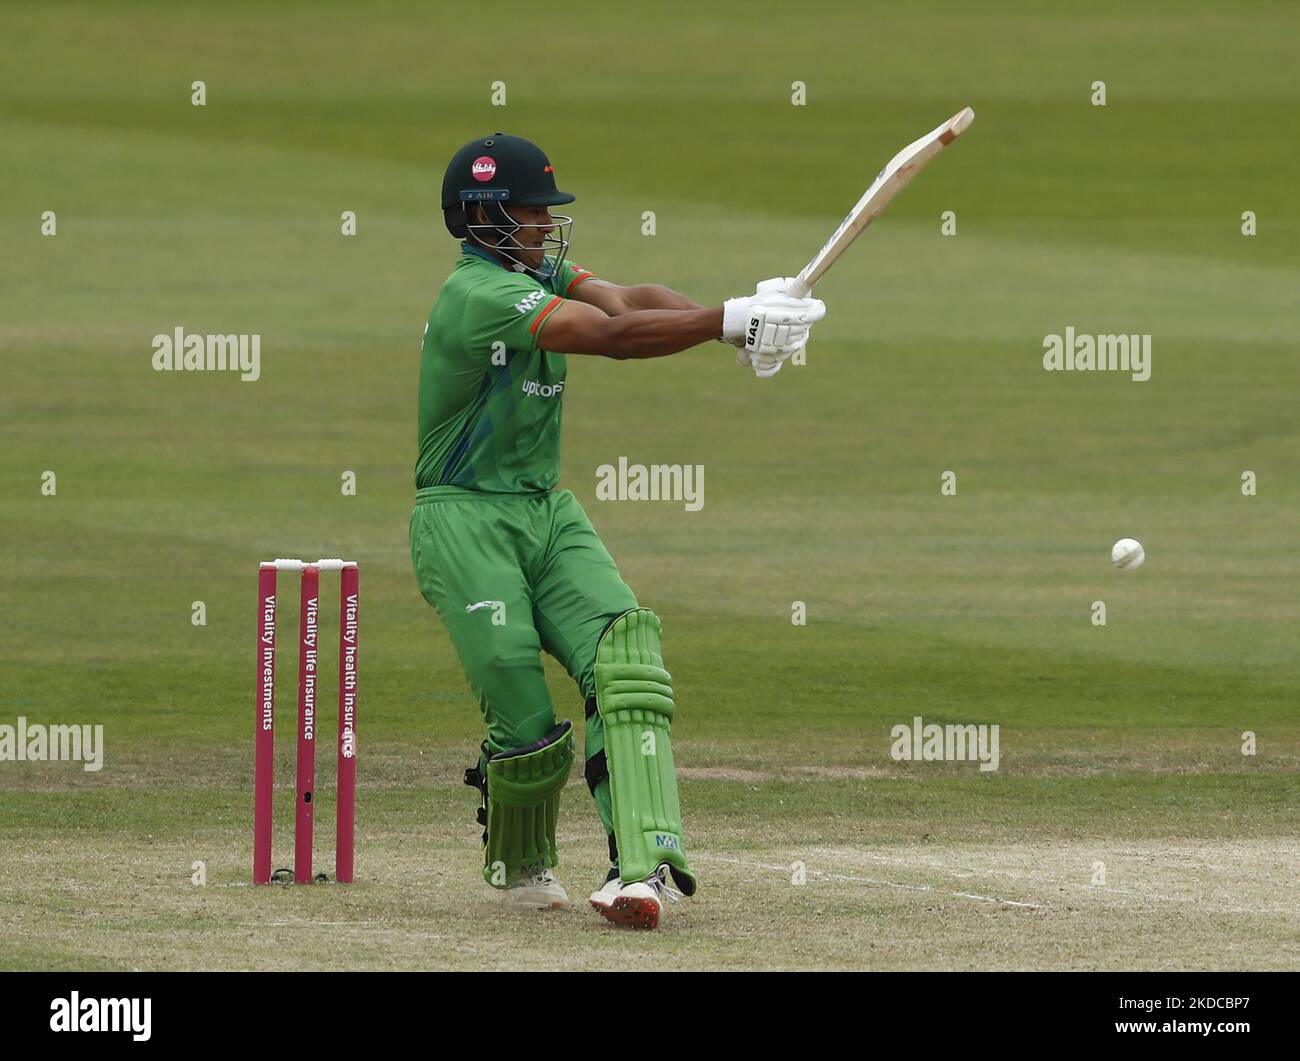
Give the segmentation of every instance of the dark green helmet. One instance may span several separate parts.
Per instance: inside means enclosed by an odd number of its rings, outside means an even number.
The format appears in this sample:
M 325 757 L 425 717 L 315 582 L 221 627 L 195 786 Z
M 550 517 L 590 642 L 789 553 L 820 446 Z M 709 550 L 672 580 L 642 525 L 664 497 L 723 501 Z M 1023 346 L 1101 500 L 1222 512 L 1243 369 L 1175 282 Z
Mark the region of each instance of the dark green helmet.
M 567 253 L 572 217 L 555 216 L 546 224 L 522 222 L 511 216 L 507 207 L 549 207 L 575 202 L 575 195 L 557 190 L 553 167 L 542 150 L 529 140 L 499 132 L 464 145 L 456 152 L 446 170 L 442 190 L 442 205 L 447 230 L 456 238 L 466 238 L 498 255 L 516 269 L 542 279 L 554 275 Z M 541 228 L 536 242 L 524 243 L 519 234 L 531 235 Z
M 490 136 L 473 140 L 459 149 L 446 169 L 442 189 L 442 207 L 445 212 L 455 210 L 472 201 L 500 201 L 517 205 L 552 206 L 574 202 L 575 196 L 557 189 L 552 165 L 543 151 L 531 141 L 499 132 Z

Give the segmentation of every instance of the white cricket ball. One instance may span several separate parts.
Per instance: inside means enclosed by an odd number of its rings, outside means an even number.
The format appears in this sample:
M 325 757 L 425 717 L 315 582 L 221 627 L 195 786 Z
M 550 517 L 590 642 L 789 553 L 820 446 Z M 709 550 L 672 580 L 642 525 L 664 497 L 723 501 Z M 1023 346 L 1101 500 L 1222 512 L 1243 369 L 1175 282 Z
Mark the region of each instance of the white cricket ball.
M 1111 551 L 1111 561 L 1114 566 L 1122 571 L 1132 571 L 1143 565 L 1145 558 L 1145 551 L 1140 542 L 1131 538 L 1122 538 L 1115 543 Z

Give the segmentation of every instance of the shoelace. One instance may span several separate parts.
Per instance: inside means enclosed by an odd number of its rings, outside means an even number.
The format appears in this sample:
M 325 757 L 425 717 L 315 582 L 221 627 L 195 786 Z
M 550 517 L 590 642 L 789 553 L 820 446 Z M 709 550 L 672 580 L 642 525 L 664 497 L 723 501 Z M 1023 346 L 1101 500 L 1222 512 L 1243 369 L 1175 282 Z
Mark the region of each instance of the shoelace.
M 526 880 L 529 885 L 546 885 L 554 880 L 549 868 L 539 864 L 523 867 L 521 874 L 521 880 Z
M 672 903 L 678 903 L 683 896 L 681 892 L 668 883 L 665 871 L 661 868 L 647 880 L 654 888 L 661 899 L 666 899 Z

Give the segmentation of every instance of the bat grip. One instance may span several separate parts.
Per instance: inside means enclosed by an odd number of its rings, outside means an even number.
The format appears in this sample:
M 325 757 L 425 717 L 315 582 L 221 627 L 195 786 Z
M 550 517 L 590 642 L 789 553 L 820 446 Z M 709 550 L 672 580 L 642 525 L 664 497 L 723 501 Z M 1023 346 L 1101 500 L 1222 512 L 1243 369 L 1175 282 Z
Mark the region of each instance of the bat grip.
M 789 295 L 795 298 L 807 298 L 811 292 L 812 288 L 805 280 L 802 275 L 795 278 L 788 291 Z

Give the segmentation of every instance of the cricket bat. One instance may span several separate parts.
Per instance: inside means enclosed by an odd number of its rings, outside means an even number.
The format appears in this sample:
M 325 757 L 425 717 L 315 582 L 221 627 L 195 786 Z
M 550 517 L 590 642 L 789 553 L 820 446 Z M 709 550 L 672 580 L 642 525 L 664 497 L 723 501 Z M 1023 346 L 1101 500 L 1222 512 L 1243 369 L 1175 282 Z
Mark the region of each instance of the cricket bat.
M 968 106 L 931 132 L 905 147 L 890 160 L 861 198 L 818 252 L 799 273 L 788 294 L 798 298 L 806 298 L 814 286 L 855 240 L 884 210 L 893 199 L 930 160 L 968 128 L 974 118 L 974 111 Z

